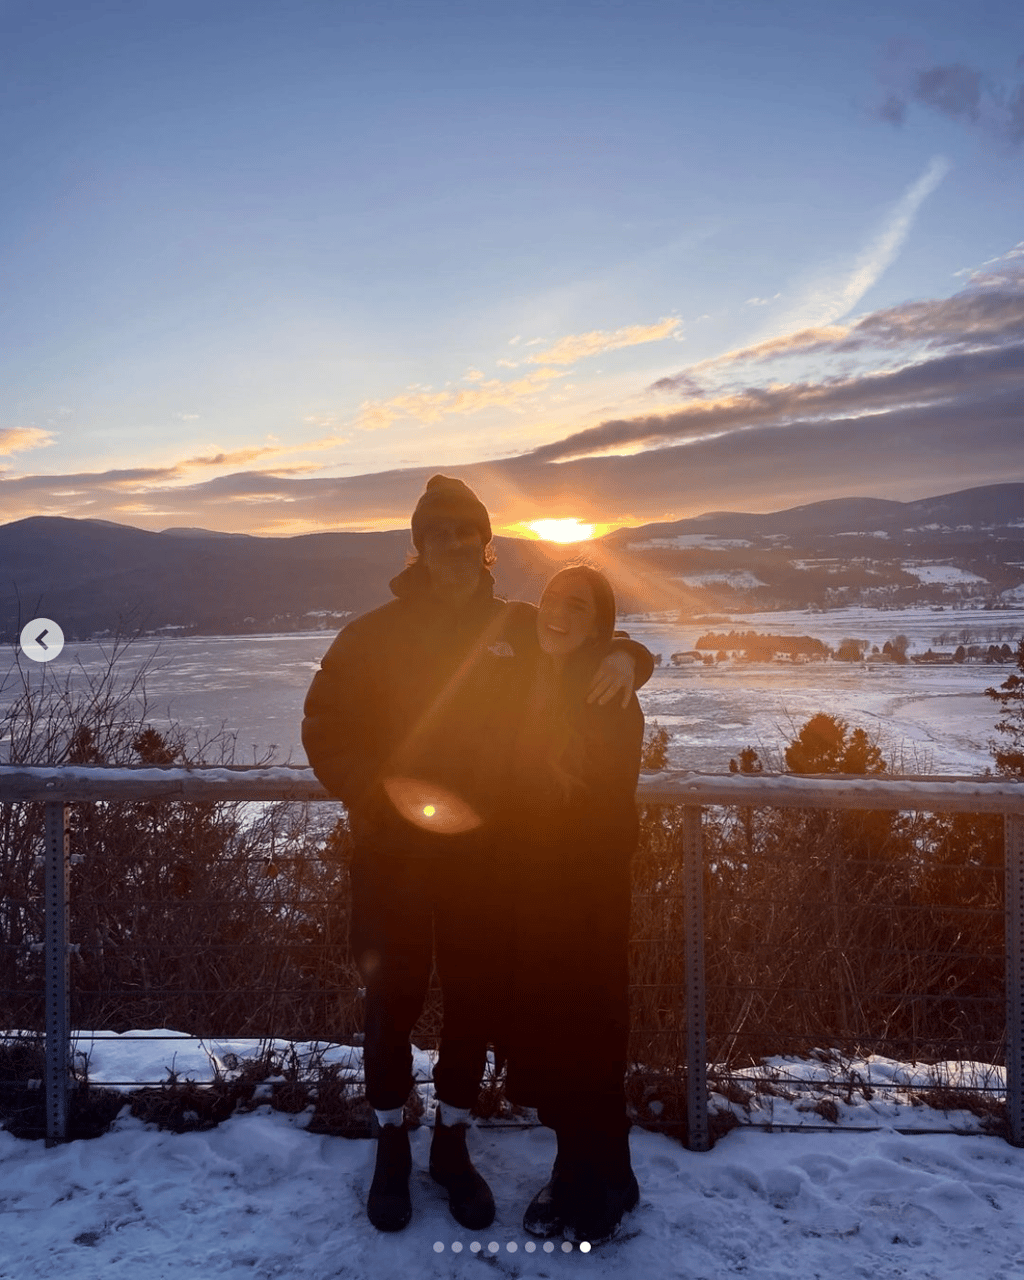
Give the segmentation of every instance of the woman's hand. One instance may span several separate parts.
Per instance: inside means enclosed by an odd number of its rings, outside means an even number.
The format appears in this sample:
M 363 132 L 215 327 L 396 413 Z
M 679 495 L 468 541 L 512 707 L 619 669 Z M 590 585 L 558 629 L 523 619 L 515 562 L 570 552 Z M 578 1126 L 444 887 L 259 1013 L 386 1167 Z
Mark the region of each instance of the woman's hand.
M 600 705 L 606 705 L 619 695 L 622 709 L 627 707 L 634 691 L 635 675 L 635 661 L 632 655 L 621 650 L 617 650 L 610 653 L 604 658 L 591 683 L 587 699 L 588 705 L 596 702 Z

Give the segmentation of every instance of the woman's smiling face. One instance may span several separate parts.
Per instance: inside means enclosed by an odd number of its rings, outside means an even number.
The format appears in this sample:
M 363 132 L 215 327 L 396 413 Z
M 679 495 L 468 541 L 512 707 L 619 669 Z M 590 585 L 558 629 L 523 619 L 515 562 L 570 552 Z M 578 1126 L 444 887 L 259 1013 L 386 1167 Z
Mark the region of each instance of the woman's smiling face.
M 597 611 L 592 589 L 582 577 L 564 574 L 545 587 L 538 609 L 537 622 L 538 642 L 543 652 L 553 657 L 562 657 L 572 653 L 595 634 Z

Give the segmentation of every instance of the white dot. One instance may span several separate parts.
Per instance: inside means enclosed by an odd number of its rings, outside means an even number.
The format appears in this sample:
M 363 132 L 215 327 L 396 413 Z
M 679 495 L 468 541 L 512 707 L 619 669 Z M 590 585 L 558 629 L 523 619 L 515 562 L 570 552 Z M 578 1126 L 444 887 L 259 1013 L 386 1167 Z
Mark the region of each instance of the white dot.
M 470 1250 L 475 1253 L 479 1253 L 481 1249 L 481 1246 L 479 1242 L 474 1241 L 469 1246 Z
M 508 1242 L 506 1247 L 509 1253 L 514 1253 L 517 1251 L 518 1247 L 517 1243 L 513 1241 L 514 1242 Z
M 532 1241 L 530 1241 L 525 1244 L 525 1250 L 529 1253 L 533 1253 L 536 1249 L 536 1244 Z
M 589 1253 L 591 1249 L 591 1244 L 586 1241 L 581 1242 L 579 1247 L 581 1252 L 585 1253 Z
M 494 1253 L 498 1253 L 500 1246 L 498 1242 L 493 1241 L 488 1244 L 488 1248 L 489 1252 Z
M 543 1250 L 548 1253 L 552 1252 L 554 1249 L 554 1245 L 551 1241 L 547 1241 L 543 1246 Z
M 572 1244 L 567 1241 L 562 1243 L 561 1249 L 565 1253 L 570 1253 L 572 1250 Z
M 461 1253 L 463 1246 L 461 1242 L 454 1242 L 451 1247 L 454 1253 Z
M 443 1253 L 445 1245 L 441 1242 L 435 1242 L 433 1246 L 434 1253 Z

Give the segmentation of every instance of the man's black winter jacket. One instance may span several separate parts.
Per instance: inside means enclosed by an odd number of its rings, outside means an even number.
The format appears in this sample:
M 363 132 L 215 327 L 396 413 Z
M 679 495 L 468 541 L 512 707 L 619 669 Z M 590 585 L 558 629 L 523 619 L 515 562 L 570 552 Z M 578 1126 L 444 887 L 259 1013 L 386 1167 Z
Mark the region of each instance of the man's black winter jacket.
M 513 746 L 538 654 L 534 605 L 495 598 L 490 573 L 484 572 L 479 590 L 462 609 L 452 610 L 430 593 L 425 573 L 415 567 L 399 575 L 391 585 L 398 599 L 353 621 L 341 631 L 324 657 L 306 697 L 301 735 L 308 760 L 325 788 L 345 803 L 357 845 L 409 851 L 437 849 L 438 832 L 451 812 L 468 819 L 447 829 L 487 834 L 501 811 L 507 815 Z M 654 668 L 650 653 L 636 642 L 621 640 L 637 660 L 637 685 L 645 683 Z

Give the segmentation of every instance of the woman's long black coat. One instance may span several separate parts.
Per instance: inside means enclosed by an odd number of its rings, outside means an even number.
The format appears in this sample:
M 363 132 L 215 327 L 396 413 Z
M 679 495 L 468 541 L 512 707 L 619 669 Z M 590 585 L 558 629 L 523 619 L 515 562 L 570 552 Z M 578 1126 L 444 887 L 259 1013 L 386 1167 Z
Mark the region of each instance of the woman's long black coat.
M 556 1119 L 573 1111 L 592 1114 L 600 1099 L 621 1111 L 628 1036 L 628 952 L 631 862 L 639 836 L 635 796 L 644 734 L 644 718 L 635 695 L 624 710 L 617 700 L 608 706 L 587 705 L 583 680 L 577 678 L 567 690 L 573 737 L 565 762 L 566 771 L 581 784 L 568 792 L 544 759 L 542 743 L 551 726 L 535 715 L 521 739 L 513 796 L 518 798 L 518 815 L 510 818 L 516 841 L 512 851 L 513 987 L 508 1054 L 507 1092 L 512 1100 Z

